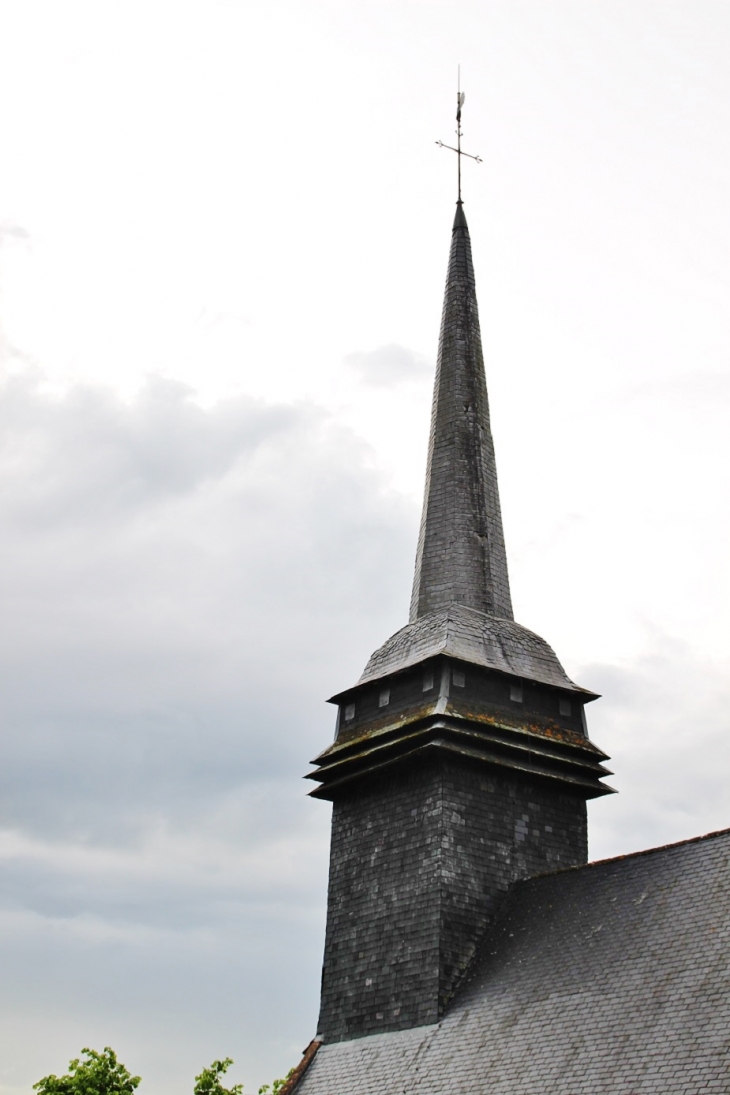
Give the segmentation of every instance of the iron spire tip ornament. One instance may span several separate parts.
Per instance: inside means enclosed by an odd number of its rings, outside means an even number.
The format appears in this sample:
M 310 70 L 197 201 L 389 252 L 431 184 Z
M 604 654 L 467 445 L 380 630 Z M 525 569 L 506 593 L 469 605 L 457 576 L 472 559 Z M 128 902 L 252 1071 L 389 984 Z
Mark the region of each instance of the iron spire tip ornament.
M 457 110 L 456 115 L 457 127 L 456 131 L 457 139 L 457 143 L 456 147 L 448 145 L 440 140 L 435 141 L 438 147 L 448 149 L 457 153 L 458 204 L 462 205 L 461 186 L 461 160 L 464 155 L 478 163 L 483 162 L 480 156 L 472 154 L 462 151 L 461 146 L 462 129 L 461 126 L 461 115 L 462 109 L 465 99 L 465 93 L 460 90 L 460 66 L 459 68 L 457 87 Z

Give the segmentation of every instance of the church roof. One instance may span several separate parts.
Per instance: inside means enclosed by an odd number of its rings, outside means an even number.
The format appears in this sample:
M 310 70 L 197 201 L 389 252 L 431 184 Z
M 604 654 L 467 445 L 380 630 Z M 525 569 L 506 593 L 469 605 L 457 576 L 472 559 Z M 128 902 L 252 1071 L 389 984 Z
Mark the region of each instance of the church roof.
M 295 1095 L 475 1095 L 487 1091 L 492 1095 L 683 1095 L 730 1090 L 730 829 L 698 839 L 519 881 L 512 886 L 460 989 L 439 1024 L 321 1045 Z
M 437 362 L 423 510 L 416 561 L 410 616 L 411 622 L 456 603 L 504 619 L 513 619 L 480 332 L 470 237 L 462 205 L 459 201 L 453 227 Z
M 551 647 L 544 639 L 512 620 L 492 616 L 461 605 L 451 604 L 447 609 L 421 617 L 405 626 L 373 653 L 358 683 L 362 684 L 402 670 L 433 656 L 443 654 L 492 669 L 583 694 L 596 699 L 596 694 L 580 687 L 569 678 Z

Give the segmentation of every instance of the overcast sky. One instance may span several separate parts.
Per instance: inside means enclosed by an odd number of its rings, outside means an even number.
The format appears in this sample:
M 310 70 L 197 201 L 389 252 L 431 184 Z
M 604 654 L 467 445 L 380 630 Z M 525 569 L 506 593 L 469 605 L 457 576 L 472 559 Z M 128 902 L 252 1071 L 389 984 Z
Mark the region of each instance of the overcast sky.
M 455 193 L 455 157 L 434 144 L 453 139 L 456 65 L 463 66 L 465 148 L 484 158 L 464 171 L 516 618 L 551 642 L 573 679 L 604 696 L 588 710 L 591 737 L 612 755 L 618 794 L 589 806 L 592 857 L 613 856 L 730 825 L 730 615 L 728 481 L 730 474 L 730 6 L 723 0 L 268 0 L 0 0 L 0 431 L 2 730 L 0 760 L 0 1094 L 18 1095 L 86 1046 L 112 1045 L 152 1095 L 182 1095 L 213 1057 L 231 1055 L 248 1095 L 290 1067 L 315 1031 L 326 897 L 329 806 L 306 798 L 308 761 L 331 739 L 335 718 L 325 698 L 356 681 L 371 651 L 406 621 L 423 479 L 433 371 Z

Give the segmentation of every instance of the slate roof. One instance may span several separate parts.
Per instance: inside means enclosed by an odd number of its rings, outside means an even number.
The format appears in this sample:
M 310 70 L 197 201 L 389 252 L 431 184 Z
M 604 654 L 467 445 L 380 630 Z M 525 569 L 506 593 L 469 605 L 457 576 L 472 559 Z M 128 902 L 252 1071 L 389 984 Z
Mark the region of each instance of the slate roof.
M 570 680 L 553 650 L 544 639 L 510 619 L 503 619 L 463 606 L 452 604 L 445 611 L 429 614 L 403 627 L 371 656 L 358 684 L 362 684 L 399 671 L 438 654 L 446 654 L 462 660 L 532 680 L 583 693 L 595 698 L 595 693 L 588 692 Z
M 730 829 L 687 842 L 515 882 L 462 987 L 439 1024 L 321 1046 L 295 1095 L 602 1095 L 694 1095 L 730 1092 Z
M 417 551 L 410 620 L 442 610 L 454 602 L 509 620 L 513 617 L 480 330 L 470 238 L 463 207 L 459 201 L 453 228 L 437 361 L 422 519 Z

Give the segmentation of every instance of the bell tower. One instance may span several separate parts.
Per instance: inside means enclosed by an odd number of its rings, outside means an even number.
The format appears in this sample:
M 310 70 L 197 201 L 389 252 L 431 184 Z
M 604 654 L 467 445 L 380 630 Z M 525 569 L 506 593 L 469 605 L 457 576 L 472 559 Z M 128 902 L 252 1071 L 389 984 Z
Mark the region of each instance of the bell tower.
M 569 679 L 549 644 L 513 619 L 468 225 L 459 199 L 453 226 L 436 373 L 424 500 L 409 623 L 374 651 L 358 683 L 331 698 L 338 711 L 335 741 L 316 758 L 313 795 L 333 802 L 331 857 L 319 1033 L 326 1043 L 434 1023 L 440 1018 L 491 919 L 497 902 L 515 879 L 587 861 L 586 800 L 612 792 L 602 781 L 606 756 L 588 738 L 583 707 L 597 696 Z

